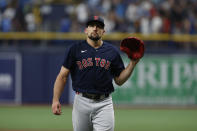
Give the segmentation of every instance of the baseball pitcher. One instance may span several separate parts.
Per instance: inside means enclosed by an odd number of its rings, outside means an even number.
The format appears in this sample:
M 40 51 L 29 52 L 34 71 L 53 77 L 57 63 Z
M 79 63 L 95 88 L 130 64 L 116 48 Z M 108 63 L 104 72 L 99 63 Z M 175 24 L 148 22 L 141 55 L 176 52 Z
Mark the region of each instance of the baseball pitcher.
M 97 16 L 93 16 L 87 21 L 86 26 L 85 33 L 87 37 L 84 41 L 74 44 L 70 45 L 70 47 L 66 49 L 65 58 L 63 64 L 54 84 L 54 90 L 52 104 L 52 112 L 56 115 L 61 115 L 61 105 L 59 101 L 60 97 L 62 93 L 68 78 L 68 75 L 71 74 L 73 90 L 76 92 L 73 105 L 72 118 L 73 127 L 74 131 L 114 131 L 114 111 L 112 99 L 111 94 L 114 90 L 112 80 L 114 80 L 117 85 L 122 85 L 129 78 L 133 71 L 135 66 L 143 55 L 144 51 L 144 45 L 142 41 L 134 37 L 129 37 L 122 41 L 120 49 L 127 54 L 130 59 L 130 63 L 125 68 L 122 60 L 118 50 L 113 45 L 102 40 L 102 36 L 103 36 L 105 32 L 104 27 L 105 26 L 103 18 Z

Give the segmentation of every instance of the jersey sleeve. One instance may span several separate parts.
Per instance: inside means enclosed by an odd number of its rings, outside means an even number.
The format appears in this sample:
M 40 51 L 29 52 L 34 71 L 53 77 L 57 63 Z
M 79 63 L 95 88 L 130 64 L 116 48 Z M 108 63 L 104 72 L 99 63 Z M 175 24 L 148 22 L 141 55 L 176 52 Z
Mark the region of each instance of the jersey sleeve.
M 71 69 L 73 67 L 75 59 L 74 53 L 74 49 L 73 46 L 70 46 L 66 49 L 65 54 L 64 61 L 63 62 L 63 66 L 67 68 L 67 69 Z
M 114 77 L 119 76 L 122 71 L 123 69 L 124 71 L 125 67 L 121 57 L 119 53 L 116 53 L 115 57 L 111 64 L 111 71 Z

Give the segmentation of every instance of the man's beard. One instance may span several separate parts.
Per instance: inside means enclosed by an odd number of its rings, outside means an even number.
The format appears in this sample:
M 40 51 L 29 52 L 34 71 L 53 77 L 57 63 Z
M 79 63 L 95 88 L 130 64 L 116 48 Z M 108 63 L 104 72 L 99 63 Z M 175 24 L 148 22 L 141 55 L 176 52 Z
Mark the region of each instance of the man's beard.
M 98 40 L 102 38 L 98 36 L 95 37 L 91 36 L 88 36 L 88 38 L 94 41 L 98 41 Z

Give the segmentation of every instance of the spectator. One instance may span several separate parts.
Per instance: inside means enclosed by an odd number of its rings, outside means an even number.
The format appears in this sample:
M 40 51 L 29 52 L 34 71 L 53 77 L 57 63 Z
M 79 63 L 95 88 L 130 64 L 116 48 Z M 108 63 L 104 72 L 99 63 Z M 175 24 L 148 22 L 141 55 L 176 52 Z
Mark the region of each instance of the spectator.
M 27 24 L 27 30 L 28 32 L 32 32 L 36 30 L 35 19 L 34 14 L 31 12 L 30 12 L 26 14 L 25 19 L 25 20 Z
M 2 21 L 1 26 L 2 24 L 2 31 L 4 32 L 8 32 L 12 31 L 12 21 L 15 15 L 15 9 L 11 7 L 7 7 L 9 8 L 6 8 L 4 12 L 2 17 Z
M 51 3 L 46 3 L 48 4 L 44 4 L 42 5 L 40 10 L 42 18 L 43 18 L 42 23 L 42 27 L 43 25 L 42 30 L 44 31 L 48 31 L 46 30 L 50 29 L 52 24 L 51 25 L 50 21 L 49 17 L 50 19 L 50 15 L 52 12 L 52 8 L 50 4 Z
M 161 32 L 162 27 L 163 23 L 162 24 L 162 19 L 159 14 L 159 13 L 156 12 L 154 16 L 152 17 L 151 24 L 151 33 L 157 33 Z
M 26 0 L 0 0 L 0 13 L 1 14 L 0 23 L 1 30 L 6 31 L 61 31 L 65 32 L 70 31 L 82 31 L 85 27 L 84 23 L 87 19 L 89 15 L 96 14 L 104 17 L 106 21 L 109 25 L 108 26 L 107 32 L 118 32 L 141 33 L 188 33 L 192 34 L 197 33 L 197 15 L 197 0 L 185 0 L 181 1 L 177 0 L 140 0 L 142 1 L 134 0 L 93 0 L 67 1 L 62 4 L 56 0 L 44 0 L 40 1 Z M 61 14 L 64 13 L 68 14 L 68 17 L 61 20 L 62 16 L 58 14 L 60 16 L 57 20 L 50 16 L 55 12 L 58 13 L 58 10 L 53 10 L 55 6 L 55 2 L 58 2 L 59 6 L 65 8 L 65 12 L 60 12 Z M 7 6 L 14 2 L 17 6 Z M 4 15 L 4 14 L 8 14 L 8 17 Z M 31 11 L 28 9 L 31 8 Z
M 112 11 L 110 11 L 107 16 L 108 17 L 103 18 L 105 19 L 105 26 L 106 24 L 105 29 L 106 33 L 114 32 L 115 26 L 116 26 L 116 22 L 114 21 L 116 21 L 116 17 L 114 12 Z
M 77 19 L 79 23 L 84 24 L 85 22 L 86 20 L 87 22 L 88 16 L 88 12 L 86 4 L 82 3 L 78 4 L 80 5 L 77 5 L 76 9 Z
M 65 15 L 62 19 L 60 25 L 60 32 L 69 32 L 70 31 L 71 23 L 71 22 L 68 15 Z
M 140 24 L 140 30 L 141 28 L 140 32 L 143 34 L 149 34 L 150 32 L 150 22 L 148 17 L 142 17 L 140 21 L 141 21 Z

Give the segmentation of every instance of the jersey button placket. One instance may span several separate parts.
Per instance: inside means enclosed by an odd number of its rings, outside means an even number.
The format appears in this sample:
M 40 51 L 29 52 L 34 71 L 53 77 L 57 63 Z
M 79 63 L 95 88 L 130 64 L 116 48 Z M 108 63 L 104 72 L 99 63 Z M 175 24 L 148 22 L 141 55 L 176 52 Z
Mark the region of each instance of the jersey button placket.
M 100 62 L 97 63 L 98 65 L 99 66 L 95 66 L 95 85 L 99 84 L 96 82 L 98 82 L 97 78 L 98 80 L 97 75 L 98 77 L 98 71 Z M 99 51 L 98 53 L 98 49 L 95 49 L 95 58 L 100 58 Z M 96 64 L 96 60 L 95 63 Z

